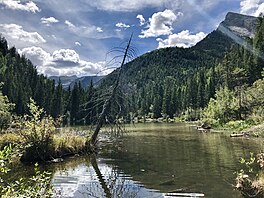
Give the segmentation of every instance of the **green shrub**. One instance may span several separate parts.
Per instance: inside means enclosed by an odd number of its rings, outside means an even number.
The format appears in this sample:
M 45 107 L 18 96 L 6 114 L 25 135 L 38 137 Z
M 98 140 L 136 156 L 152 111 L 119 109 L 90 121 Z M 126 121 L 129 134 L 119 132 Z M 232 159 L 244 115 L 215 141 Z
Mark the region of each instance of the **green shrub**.
M 264 162 L 264 153 L 259 153 L 255 157 L 253 153 L 250 153 L 250 157 L 251 158 L 247 159 L 242 158 L 240 162 L 246 166 L 245 170 L 243 169 L 236 173 L 236 184 L 235 188 L 241 192 L 245 197 L 248 197 L 263 198 L 264 194 L 264 174 L 263 170 Z
M 248 122 L 243 120 L 238 120 L 234 121 L 230 121 L 224 125 L 226 126 L 226 127 L 237 131 L 241 131 L 245 129 L 250 127 L 252 125 Z
M 9 125 L 10 124 L 12 119 L 12 115 L 11 112 L 14 107 L 14 104 L 10 103 L 7 97 L 2 95 L 1 88 L 1 82 L 0 84 L 0 132 L 4 129 L 6 129 Z
M 50 173 L 43 171 L 45 172 L 40 172 L 38 168 L 38 164 L 35 164 L 35 175 L 28 179 L 21 178 L 13 182 L 7 182 L 1 177 L 9 172 L 13 171 L 9 168 L 12 162 L 12 156 L 16 156 L 19 152 L 17 147 L 13 147 L 10 143 L 10 145 L 4 147 L 4 149 L 0 151 L 0 192 L 1 198 L 9 198 L 30 197 L 34 198 L 41 197 L 52 197 L 53 195 L 53 188 L 50 184 L 51 179 L 50 174 Z
M 33 100 L 34 99 L 30 99 L 29 107 L 31 115 L 25 115 L 20 123 L 19 122 L 20 127 L 19 134 L 24 140 L 27 145 L 26 149 L 21 159 L 23 161 L 35 162 L 38 161 L 45 161 L 51 159 L 54 151 L 53 144 L 53 135 L 55 132 L 54 120 L 50 116 L 46 116 L 44 111 L 41 107 L 40 109 Z

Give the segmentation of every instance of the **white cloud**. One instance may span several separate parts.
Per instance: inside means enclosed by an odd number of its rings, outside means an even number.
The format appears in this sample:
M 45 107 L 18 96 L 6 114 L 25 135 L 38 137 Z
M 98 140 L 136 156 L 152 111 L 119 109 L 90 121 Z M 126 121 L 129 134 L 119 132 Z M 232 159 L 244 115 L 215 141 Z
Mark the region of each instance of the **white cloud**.
M 32 46 L 34 47 L 23 48 L 22 50 L 18 50 L 20 54 L 25 54 L 28 59 L 32 60 L 33 64 L 36 64 L 39 72 L 49 76 L 54 75 L 75 75 L 79 76 L 90 75 L 96 74 L 104 70 L 104 62 L 99 62 L 95 63 L 80 59 L 80 58 L 77 52 L 71 49 L 64 49 L 56 50 L 51 54 L 42 49 L 43 48 Z M 102 74 L 107 74 L 103 72 Z
M 21 1 L 17 0 L 0 0 L 0 4 L 6 5 L 5 6 L 6 8 L 14 10 L 19 10 L 31 12 L 36 13 L 36 12 L 40 12 L 40 10 L 36 4 L 34 2 L 30 1 L 23 4 Z
M 97 27 L 96 30 L 98 30 L 96 31 L 100 33 L 104 31 L 103 30 L 101 27 Z
M 255 16 L 259 16 L 262 13 L 264 13 L 264 4 L 263 0 L 242 0 L 240 3 L 240 13 L 243 14 Z
M 130 12 L 138 10 L 140 10 L 147 7 L 150 8 L 158 8 L 175 6 L 175 7 L 178 6 L 179 2 L 174 0 L 154 0 L 156 1 L 150 0 L 98 0 L 94 1 L 90 1 L 92 2 L 90 3 L 92 6 L 97 8 L 97 9 L 110 11 L 127 12 L 129 11 Z
M 136 19 L 137 18 L 138 18 L 140 23 L 140 26 L 143 26 L 145 23 L 145 17 L 144 19 L 143 15 L 137 15 Z
M 42 65 L 45 60 L 50 60 L 50 54 L 46 52 L 46 51 L 39 47 L 31 46 L 33 47 L 23 48 L 21 51 L 19 48 L 18 52 L 21 54 L 25 54 L 34 64 L 38 65 Z
M 23 29 L 23 27 L 16 24 L 0 24 L 0 31 L 7 37 L 18 40 L 26 42 L 35 43 L 33 44 L 41 43 L 45 43 L 46 41 L 39 33 L 35 32 L 28 32 Z
M 80 46 L 81 46 L 81 43 L 77 41 L 76 40 L 75 45 Z
M 51 25 L 49 24 L 58 23 L 59 21 L 59 20 L 53 17 L 47 17 L 49 18 L 42 17 L 41 19 L 41 23 L 46 25 L 49 26 Z
M 126 29 L 130 27 L 130 25 L 123 23 L 120 22 L 115 25 L 116 27 Z
M 142 35 L 139 35 L 140 39 L 141 38 L 155 37 L 163 35 L 168 35 L 172 34 L 172 29 L 173 31 L 172 24 L 179 18 L 177 17 L 184 15 L 180 12 L 178 12 L 176 16 L 173 11 L 167 9 L 162 12 L 158 12 L 153 14 L 151 18 L 149 18 L 149 22 L 148 29 L 146 30 L 142 30 Z
M 67 20 L 66 19 L 65 24 L 68 26 L 69 30 L 79 36 L 88 37 L 96 37 L 94 36 L 99 34 L 97 33 L 102 33 L 103 31 L 101 27 L 93 26 L 95 25 L 83 26 L 78 26 Z
M 59 49 L 61 50 L 57 50 L 53 52 L 52 57 L 53 62 L 65 62 L 78 63 L 80 60 L 79 56 L 76 52 L 76 51 L 69 49 Z
M 262 5 L 261 3 L 255 13 L 255 16 L 261 16 L 259 15 L 264 14 L 264 3 L 262 3 Z
M 66 20 L 65 19 L 65 24 L 70 28 L 74 28 L 76 26 L 74 25 L 70 22 L 71 21 Z
M 173 34 L 168 36 L 168 39 L 164 39 L 158 38 L 157 40 L 159 43 L 158 48 L 173 47 L 175 46 L 180 47 L 186 48 L 190 47 L 194 45 L 198 42 L 204 38 L 205 38 L 206 34 L 202 32 L 200 32 L 196 34 L 190 34 L 189 30 L 185 30 L 177 34 Z

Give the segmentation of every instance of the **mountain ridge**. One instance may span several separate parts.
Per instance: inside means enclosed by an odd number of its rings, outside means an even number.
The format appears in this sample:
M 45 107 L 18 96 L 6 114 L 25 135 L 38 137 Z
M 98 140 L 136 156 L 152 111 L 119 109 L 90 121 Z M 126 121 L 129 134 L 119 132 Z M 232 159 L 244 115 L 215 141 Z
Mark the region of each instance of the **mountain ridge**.
M 249 41 L 251 33 L 255 33 L 255 29 L 257 25 L 258 18 L 230 12 L 226 15 L 225 20 L 220 23 L 217 29 L 210 33 L 202 40 L 192 47 L 188 48 L 171 47 L 158 49 L 142 55 L 127 63 L 122 67 L 121 78 L 121 84 L 127 86 L 123 86 L 123 92 L 129 95 L 131 106 L 135 106 L 141 114 L 152 112 L 156 118 L 161 116 L 161 112 L 171 117 L 175 114 L 180 114 L 188 108 L 196 109 L 197 108 L 204 108 L 211 98 L 215 98 L 215 91 L 220 85 L 224 83 L 224 79 L 223 74 L 229 69 L 224 70 L 223 60 L 227 59 L 226 61 L 232 62 L 243 53 L 247 56 L 250 52 L 239 50 L 241 44 L 244 47 L 245 41 Z M 120 68 L 103 78 L 100 88 L 106 89 L 112 85 L 117 77 Z M 241 31 L 234 31 L 235 29 L 230 27 L 244 28 L 246 33 L 250 32 L 250 34 L 241 34 Z M 251 71 L 248 66 L 247 72 Z M 232 54 L 229 51 L 233 49 Z M 238 64 L 234 62 L 233 65 Z M 228 76 L 231 74 L 224 74 Z
M 63 88 L 65 89 L 69 88 L 67 87 L 73 88 L 74 84 L 80 82 L 81 86 L 86 89 L 90 84 L 91 80 L 95 86 L 97 86 L 101 83 L 99 82 L 106 76 L 86 76 L 78 77 L 75 75 L 71 75 L 73 76 L 49 76 L 48 78 L 55 81 L 55 85 L 58 85 L 60 80 L 61 83 Z

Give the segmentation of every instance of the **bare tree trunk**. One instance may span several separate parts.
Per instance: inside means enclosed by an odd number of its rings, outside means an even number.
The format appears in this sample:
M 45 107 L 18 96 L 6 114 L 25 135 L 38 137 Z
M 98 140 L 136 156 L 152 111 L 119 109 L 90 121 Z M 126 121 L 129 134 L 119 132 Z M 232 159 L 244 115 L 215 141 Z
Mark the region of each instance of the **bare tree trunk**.
M 90 146 L 95 146 L 97 139 L 97 137 L 105 119 L 105 117 L 108 111 L 109 111 L 110 105 L 112 101 L 115 97 L 119 84 L 122 68 L 125 63 L 125 61 L 127 57 L 129 48 L 130 48 L 130 44 L 132 39 L 133 34 L 131 34 L 131 36 L 126 47 L 124 55 L 119 71 L 118 76 L 115 83 L 113 88 L 112 93 L 111 93 L 109 98 L 105 100 L 103 107 L 103 108 L 98 119 L 96 127 L 94 132 L 91 138 Z

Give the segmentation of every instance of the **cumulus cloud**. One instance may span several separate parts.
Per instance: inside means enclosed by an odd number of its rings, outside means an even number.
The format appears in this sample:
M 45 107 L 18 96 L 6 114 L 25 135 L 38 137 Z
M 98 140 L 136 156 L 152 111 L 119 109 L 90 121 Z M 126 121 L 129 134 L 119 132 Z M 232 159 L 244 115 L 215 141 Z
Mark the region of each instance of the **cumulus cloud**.
M 76 51 L 69 49 L 59 49 L 61 50 L 57 50 L 53 52 L 52 57 L 53 62 L 57 62 L 58 63 L 63 62 L 61 63 L 68 62 L 74 64 L 79 63 L 77 62 L 81 62 L 80 61 L 79 55 L 76 52 Z
M 28 32 L 24 30 L 22 26 L 15 24 L 0 24 L 0 30 L 5 36 L 10 38 L 13 39 L 20 40 L 26 42 L 28 42 L 36 44 L 41 43 L 45 43 L 46 41 L 39 33 L 35 32 Z
M 135 18 L 139 19 L 140 26 L 143 26 L 145 23 L 145 17 L 144 19 L 143 15 L 137 15 L 137 17 Z
M 30 1 L 23 4 L 24 3 L 20 3 L 22 2 L 18 0 L 0 0 L 0 4 L 5 5 L 6 8 L 14 10 L 19 10 L 31 12 L 36 13 L 36 12 L 40 12 L 40 10 L 36 4 L 34 2 Z
M 46 52 L 46 51 L 39 47 L 33 46 L 32 47 L 24 48 L 21 50 L 20 49 L 17 51 L 21 54 L 25 54 L 34 64 L 39 65 L 43 65 L 43 62 L 47 60 L 47 61 L 50 60 L 50 54 Z
M 116 27 L 126 29 L 130 27 L 130 25 L 123 23 L 120 22 L 115 25 Z
M 158 12 L 153 14 L 151 18 L 149 18 L 149 22 L 148 29 L 146 30 L 142 30 L 141 35 L 138 36 L 141 38 L 155 37 L 163 35 L 168 35 L 172 34 L 172 29 L 173 31 L 172 24 L 179 18 L 177 17 L 184 15 L 180 12 L 179 12 L 176 14 L 174 14 L 174 12 L 170 10 L 167 9 L 162 12 Z
M 202 32 L 200 32 L 196 34 L 191 34 L 188 29 L 183 31 L 177 34 L 173 34 L 168 36 L 168 38 L 163 40 L 164 39 L 158 38 L 157 40 L 159 43 L 158 48 L 173 47 L 175 46 L 180 47 L 186 48 L 190 47 L 194 45 L 198 42 L 204 38 L 205 38 L 206 34 Z
M 24 48 L 17 51 L 21 54 L 25 54 L 27 58 L 29 58 L 33 63 L 37 65 L 37 68 L 39 72 L 49 76 L 54 75 L 75 75 L 79 76 L 90 75 L 96 74 L 104 70 L 104 62 L 99 62 L 95 63 L 80 59 L 79 54 L 75 51 L 71 49 L 64 49 L 56 50 L 51 54 L 42 49 L 43 48 L 33 46 L 33 47 Z M 99 74 L 105 74 L 104 72 Z
M 47 17 L 49 18 L 42 17 L 41 19 L 41 23 L 46 25 L 49 26 L 52 24 L 60 22 L 59 21 L 59 20 L 53 17 Z
M 255 16 L 259 16 L 262 13 L 264 13 L 264 1 L 262 0 L 242 0 L 240 4 L 240 13 L 243 14 Z

